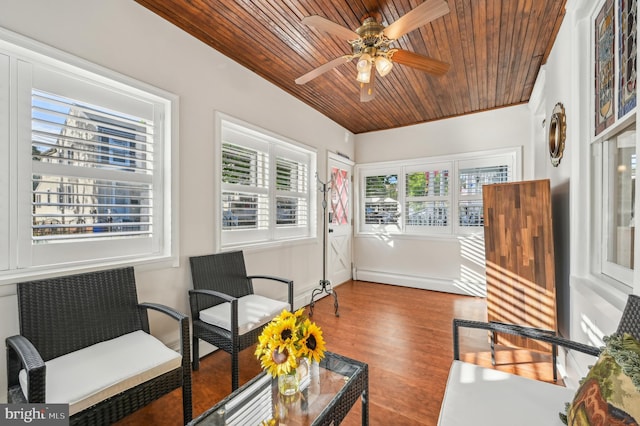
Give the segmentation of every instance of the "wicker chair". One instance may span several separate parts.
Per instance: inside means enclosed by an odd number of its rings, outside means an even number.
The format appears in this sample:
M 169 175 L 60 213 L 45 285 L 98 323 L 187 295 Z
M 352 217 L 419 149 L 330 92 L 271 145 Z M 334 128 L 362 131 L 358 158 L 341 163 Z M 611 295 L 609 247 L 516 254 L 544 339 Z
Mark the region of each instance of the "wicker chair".
M 199 338 L 230 354 L 232 358 L 232 390 L 237 390 L 239 383 L 239 352 L 255 343 L 265 325 L 284 308 L 293 309 L 293 281 L 283 278 L 265 275 L 247 276 L 242 250 L 208 255 L 191 257 L 190 261 L 193 287 L 189 292 L 192 320 L 193 371 L 199 369 Z M 286 284 L 288 288 L 288 304 L 259 296 L 254 294 L 253 283 L 254 279 L 264 279 Z M 218 316 L 212 318 L 212 311 Z M 247 307 L 248 303 L 252 303 L 252 307 Z M 247 301 L 252 298 L 253 302 Z
M 601 349 L 588 345 L 569 340 L 543 330 L 509 324 L 454 319 L 453 327 L 454 360 L 451 365 L 437 425 L 442 426 L 466 424 L 518 425 L 563 425 L 560 414 L 564 412 L 564 404 L 573 400 L 576 390 L 480 366 L 472 362 L 460 362 L 459 328 L 471 328 L 515 335 L 548 343 L 554 346 L 560 346 L 596 357 L 600 355 Z M 630 295 L 615 333 L 628 333 L 640 340 L 640 296 Z
M 595 356 L 599 355 L 600 349 L 595 347 L 572 341 L 550 333 L 546 330 L 541 330 L 517 325 L 494 322 L 483 322 L 459 319 L 454 319 L 453 324 L 453 328 L 454 360 L 460 360 L 459 337 L 459 328 L 467 328 L 484 329 L 493 332 L 497 332 L 520 336 L 544 342 L 549 343 L 555 346 L 561 346 Z M 629 333 L 640 341 L 640 296 L 634 295 L 629 295 L 627 302 L 620 321 L 617 328 L 617 333 Z
M 53 396 L 47 394 L 46 379 L 52 380 L 53 367 L 51 363 L 87 352 L 80 352 L 107 345 L 129 336 L 151 342 L 172 358 L 171 365 L 164 369 L 173 369 L 151 378 L 140 379 L 138 384 L 123 391 L 116 391 L 105 399 L 91 404 L 70 416 L 70 424 L 111 424 L 177 388 L 182 388 L 184 423 L 190 422 L 192 416 L 189 332 L 188 317 L 162 305 L 138 302 L 133 268 L 128 267 L 21 283 L 17 284 L 17 292 L 20 326 L 20 334 L 6 339 L 8 384 L 8 402 L 13 403 L 52 403 Z M 148 309 L 161 312 L 176 320 L 180 331 L 181 345 L 179 357 L 153 338 L 148 339 L 144 333 L 149 334 Z M 27 396 L 23 393 L 19 377 L 20 369 L 26 370 Z M 64 385 L 70 373 L 69 369 L 57 369 L 58 377 Z M 143 360 L 151 357 L 146 351 Z M 93 372 L 105 374 L 95 369 L 89 367 Z M 116 344 L 116 349 L 122 348 Z

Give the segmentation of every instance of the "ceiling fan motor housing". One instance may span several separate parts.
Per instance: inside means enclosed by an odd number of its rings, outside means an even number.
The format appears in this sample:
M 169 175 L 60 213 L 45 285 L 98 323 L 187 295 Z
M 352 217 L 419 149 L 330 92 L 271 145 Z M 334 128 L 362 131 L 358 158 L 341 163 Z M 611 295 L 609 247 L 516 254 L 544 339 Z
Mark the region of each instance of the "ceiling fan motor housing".
M 374 46 L 379 40 L 382 33 L 384 29 L 384 26 L 378 22 L 373 17 L 369 17 L 364 20 L 362 25 L 357 29 L 355 31 L 361 38 L 363 42 L 366 46 Z
M 360 38 L 356 40 L 350 41 L 352 48 L 352 53 L 356 55 L 368 54 L 375 58 L 377 52 L 384 53 L 388 52 L 390 49 L 389 45 L 394 41 L 386 37 L 383 32 L 385 27 L 374 18 L 372 17 L 367 17 L 364 20 L 362 25 L 354 31 L 359 35 Z

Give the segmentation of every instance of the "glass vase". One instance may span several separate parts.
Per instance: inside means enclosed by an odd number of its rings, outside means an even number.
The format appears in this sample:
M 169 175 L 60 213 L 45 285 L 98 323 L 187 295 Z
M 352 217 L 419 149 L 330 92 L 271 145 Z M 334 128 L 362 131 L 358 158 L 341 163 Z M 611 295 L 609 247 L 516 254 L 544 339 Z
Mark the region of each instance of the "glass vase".
M 298 376 L 294 370 L 290 374 L 282 374 L 278 376 L 278 386 L 280 394 L 287 396 L 293 395 L 297 393 L 299 389 L 299 380 Z

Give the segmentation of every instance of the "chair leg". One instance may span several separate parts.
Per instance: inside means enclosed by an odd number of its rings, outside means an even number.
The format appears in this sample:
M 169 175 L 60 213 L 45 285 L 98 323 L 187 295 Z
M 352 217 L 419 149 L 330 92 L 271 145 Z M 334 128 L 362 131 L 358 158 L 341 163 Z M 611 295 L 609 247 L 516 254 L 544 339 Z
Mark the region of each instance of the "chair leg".
M 557 345 L 553 343 L 552 348 L 552 361 L 553 367 L 552 365 L 553 371 L 553 378 L 554 382 L 557 382 L 557 356 L 558 352 Z
M 494 367 L 496 365 L 495 348 L 496 332 L 494 331 L 495 332 L 491 332 L 490 344 L 491 356 L 491 363 Z
M 185 424 L 189 423 L 192 419 L 193 414 L 192 397 L 192 389 L 191 372 L 189 371 L 183 379 L 182 393 L 183 403 L 183 419 Z
M 192 341 L 192 367 L 193 371 L 197 371 L 199 368 L 199 338 L 195 336 L 193 336 Z
M 239 384 L 239 355 L 237 350 L 233 350 L 231 354 L 232 358 L 232 391 L 234 391 L 238 388 Z

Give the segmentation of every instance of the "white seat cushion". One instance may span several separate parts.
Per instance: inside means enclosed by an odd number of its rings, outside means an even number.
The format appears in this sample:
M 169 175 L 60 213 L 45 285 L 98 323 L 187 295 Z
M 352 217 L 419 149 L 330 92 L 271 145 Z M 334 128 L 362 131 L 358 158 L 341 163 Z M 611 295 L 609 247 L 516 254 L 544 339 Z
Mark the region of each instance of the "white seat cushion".
M 289 304 L 285 302 L 268 298 L 260 295 L 252 294 L 238 298 L 238 324 L 239 334 L 241 335 L 268 322 L 274 317 L 282 312 L 283 309 L 290 309 Z M 231 330 L 231 305 L 228 301 L 207 309 L 200 311 L 200 319 L 207 323 L 227 330 Z
M 143 331 L 136 331 L 62 356 L 46 362 L 46 403 L 69 403 L 69 416 L 77 413 L 101 401 L 181 366 L 181 358 L 180 354 L 164 345 L 161 341 Z M 26 370 L 22 370 L 19 374 L 20 385 L 26 396 L 28 391 Z
M 572 401 L 575 390 L 550 383 L 538 381 L 456 360 L 452 363 L 438 422 L 438 426 L 461 426 L 476 425 L 507 426 L 520 425 L 543 426 L 564 425 L 558 415 L 565 412 L 565 403 Z

